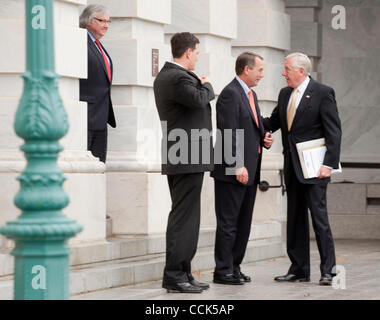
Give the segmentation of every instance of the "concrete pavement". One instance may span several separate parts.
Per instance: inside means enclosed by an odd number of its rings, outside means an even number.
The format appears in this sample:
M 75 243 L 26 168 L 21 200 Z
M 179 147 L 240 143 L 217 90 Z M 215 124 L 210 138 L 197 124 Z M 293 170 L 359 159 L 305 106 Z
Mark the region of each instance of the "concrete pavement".
M 285 274 L 289 266 L 289 261 L 287 257 L 265 260 L 242 265 L 242 272 L 253 277 L 253 281 L 242 286 L 226 286 L 212 283 L 212 270 L 200 273 L 194 272 L 194 276 L 198 280 L 210 283 L 210 289 L 200 294 L 179 294 L 174 293 L 168 294 L 161 286 L 161 281 L 150 282 L 138 285 L 121 287 L 73 296 L 73 300 L 193 300 L 314 300 L 343 300 L 380 299 L 380 240 L 339 240 L 335 242 L 338 270 L 342 270 L 342 279 L 338 284 L 338 288 L 320 286 L 318 282 L 320 277 L 319 266 L 319 256 L 316 243 L 311 241 L 311 283 L 277 283 L 272 279 L 276 276 Z

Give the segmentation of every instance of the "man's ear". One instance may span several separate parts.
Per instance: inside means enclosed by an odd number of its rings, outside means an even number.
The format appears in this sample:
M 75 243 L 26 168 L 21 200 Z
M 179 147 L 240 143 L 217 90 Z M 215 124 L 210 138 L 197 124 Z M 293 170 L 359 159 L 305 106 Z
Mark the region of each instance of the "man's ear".
M 185 52 L 186 59 L 187 58 L 189 58 L 191 53 L 192 53 L 193 50 L 190 48 L 188 48 Z

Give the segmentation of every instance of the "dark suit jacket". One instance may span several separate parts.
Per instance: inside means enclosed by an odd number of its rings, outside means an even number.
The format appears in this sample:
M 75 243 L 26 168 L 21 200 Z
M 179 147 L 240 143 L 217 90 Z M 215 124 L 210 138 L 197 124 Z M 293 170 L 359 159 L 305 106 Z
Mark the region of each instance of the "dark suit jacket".
M 286 116 L 287 112 L 287 107 L 293 88 L 289 87 L 283 88 L 280 92 L 278 100 L 278 104 L 273 111 L 270 118 L 264 119 L 265 129 L 275 131 L 281 127 L 284 158 L 284 166 L 285 182 L 289 183 L 289 166 L 291 161 L 297 178 L 301 183 L 310 184 L 326 183 L 330 181 L 330 178 L 320 179 L 316 178 L 310 179 L 304 179 L 296 147 L 296 143 L 325 137 L 327 151 L 326 152 L 323 164 L 333 168 L 338 168 L 340 155 L 341 135 L 341 124 L 338 113 L 335 97 L 335 93 L 332 88 L 317 82 L 310 78 L 310 81 L 296 111 L 292 125 L 291 130 L 288 132 Z
M 162 152 L 162 174 L 180 174 L 210 171 L 213 167 L 213 150 L 211 130 L 212 130 L 211 113 L 211 107 L 209 103 L 215 97 L 211 83 L 206 83 L 203 85 L 194 73 L 172 63 L 166 62 L 154 81 L 154 91 L 156 104 L 163 130 L 163 135 L 161 148 Z M 180 163 L 173 163 L 168 153 L 179 146 L 179 139 L 184 147 L 176 153 L 178 157 L 182 156 Z M 177 137 L 175 141 L 171 141 L 170 134 L 183 133 L 181 140 Z M 203 130 L 200 136 L 192 135 L 192 129 Z M 207 148 L 206 152 L 202 152 L 202 143 Z M 166 122 L 167 128 L 166 128 L 162 121 Z
M 259 145 L 262 147 L 262 141 L 264 137 L 264 128 L 261 117 L 256 94 L 253 92 L 259 123 L 259 128 L 257 125 L 247 96 L 239 82 L 235 78 L 231 83 L 226 86 L 221 93 L 218 99 L 216 107 L 217 117 L 217 126 L 218 130 L 215 149 L 215 167 L 212 175 L 215 179 L 233 183 L 240 184 L 236 179 L 236 175 L 226 175 L 226 168 L 236 167 L 236 162 L 231 163 L 231 159 L 228 159 L 231 148 L 226 151 L 224 141 L 229 139 L 226 134 L 225 129 L 232 129 L 232 156 L 240 159 L 236 161 L 244 164 L 248 172 L 249 178 L 247 185 L 252 185 L 255 181 L 259 182 L 260 177 L 257 170 L 261 162 L 261 154 L 258 153 Z M 244 129 L 244 149 L 240 149 L 237 143 L 236 134 L 237 129 Z M 220 157 L 222 155 L 221 163 L 217 163 Z M 221 155 L 218 150 L 222 151 Z
M 88 37 L 88 74 L 87 79 L 80 79 L 80 100 L 88 102 L 88 130 L 105 130 L 108 122 L 112 127 L 116 127 L 116 123 L 111 98 L 111 83 L 108 78 L 105 64 L 101 54 L 89 36 Z M 111 75 L 113 75 L 113 65 L 110 57 L 102 45 L 103 50 L 109 58 L 110 61 Z

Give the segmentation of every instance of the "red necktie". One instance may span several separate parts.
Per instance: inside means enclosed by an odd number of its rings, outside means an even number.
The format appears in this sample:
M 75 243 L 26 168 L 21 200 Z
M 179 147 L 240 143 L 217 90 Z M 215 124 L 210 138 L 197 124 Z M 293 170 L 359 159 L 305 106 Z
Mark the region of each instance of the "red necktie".
M 255 120 L 258 128 L 259 128 L 259 125 L 257 113 L 253 96 L 253 94 L 252 90 L 249 90 L 249 101 L 252 111 L 254 115 Z M 259 143 L 259 148 L 258 153 L 261 153 L 261 148 Z
M 99 41 L 100 40 L 96 40 L 95 42 L 98 47 L 99 48 L 105 63 L 106 68 L 108 77 L 110 82 L 111 82 L 111 72 L 109 63 L 107 58 L 105 54 Z

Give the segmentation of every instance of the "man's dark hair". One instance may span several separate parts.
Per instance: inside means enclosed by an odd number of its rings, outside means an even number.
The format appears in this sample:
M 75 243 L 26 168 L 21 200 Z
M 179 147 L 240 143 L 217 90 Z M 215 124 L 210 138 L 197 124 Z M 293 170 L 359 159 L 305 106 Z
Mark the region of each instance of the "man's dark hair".
M 247 66 L 248 64 L 249 69 L 253 69 L 255 65 L 255 63 L 256 57 L 262 59 L 260 60 L 265 60 L 260 55 L 250 52 L 245 52 L 241 54 L 237 58 L 235 66 L 235 71 L 237 75 L 241 75 L 243 73 L 245 66 Z
M 195 36 L 192 34 L 188 32 L 184 32 L 180 33 L 176 33 L 171 39 L 171 47 L 173 58 L 180 58 L 186 51 L 186 50 L 190 48 L 190 49 L 194 50 L 196 46 L 196 44 L 199 44 L 199 39 Z

